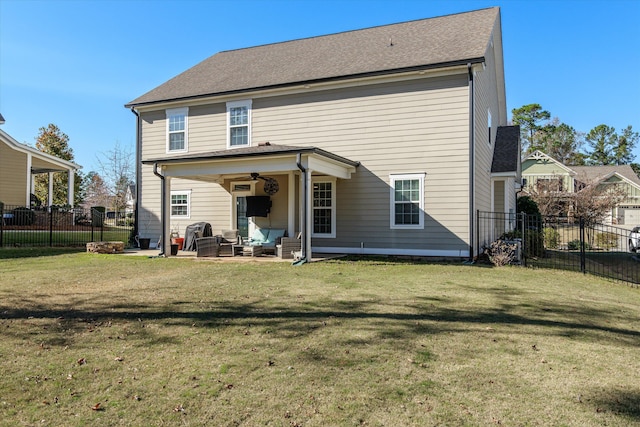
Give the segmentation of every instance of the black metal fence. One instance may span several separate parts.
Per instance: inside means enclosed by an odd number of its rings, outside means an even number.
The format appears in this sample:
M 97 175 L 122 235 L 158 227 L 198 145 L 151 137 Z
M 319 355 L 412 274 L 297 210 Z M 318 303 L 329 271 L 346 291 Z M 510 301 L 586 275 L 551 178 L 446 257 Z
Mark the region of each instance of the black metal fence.
M 133 226 L 133 216 L 124 212 L 107 212 L 103 209 L 97 208 L 86 209 L 55 206 L 32 208 L 21 206 L 13 206 L 0 203 L 0 247 L 41 247 L 46 246 L 55 247 L 79 247 L 94 241 L 123 241 L 127 247 L 132 245 L 131 238 Z
M 578 271 L 625 282 L 636 285 L 640 284 L 640 260 L 629 243 L 632 226 L 619 226 L 600 224 L 587 224 L 582 218 L 554 217 L 542 217 L 534 215 L 487 212 L 478 212 L 477 223 L 477 234 L 475 242 L 479 254 L 486 253 L 493 242 L 500 241 L 517 247 L 514 261 L 525 266 Z

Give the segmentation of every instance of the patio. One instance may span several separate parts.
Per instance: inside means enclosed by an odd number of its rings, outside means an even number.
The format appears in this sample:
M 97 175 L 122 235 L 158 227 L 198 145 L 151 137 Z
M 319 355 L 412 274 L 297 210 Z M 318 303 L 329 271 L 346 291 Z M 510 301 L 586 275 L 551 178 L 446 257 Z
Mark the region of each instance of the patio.
M 229 255 L 225 255 L 214 257 L 196 257 L 196 251 L 184 251 L 180 250 L 174 258 L 179 258 L 192 259 L 200 261 L 227 262 L 274 262 L 293 263 L 292 259 L 283 259 L 275 255 L 245 256 L 239 255 L 233 256 Z M 130 248 L 124 250 L 124 255 L 129 256 L 159 257 L 160 249 L 148 249 Z M 326 254 L 313 252 L 313 258 L 308 262 L 316 262 L 343 257 L 346 255 L 342 254 Z

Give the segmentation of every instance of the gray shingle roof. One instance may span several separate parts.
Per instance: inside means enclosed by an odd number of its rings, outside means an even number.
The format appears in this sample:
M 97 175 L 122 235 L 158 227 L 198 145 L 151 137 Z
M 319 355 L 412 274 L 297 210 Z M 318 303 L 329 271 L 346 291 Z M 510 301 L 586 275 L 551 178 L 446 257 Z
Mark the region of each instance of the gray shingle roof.
M 497 130 L 492 164 L 491 173 L 518 172 L 518 161 L 520 154 L 520 126 L 500 126 Z
M 633 170 L 630 165 L 609 165 L 605 166 L 567 166 L 576 172 L 577 176 L 576 178 L 585 182 L 597 182 L 615 172 L 635 183 L 640 187 L 640 179 Z
M 426 68 L 482 61 L 499 15 L 499 7 L 475 11 L 334 34 L 217 53 L 191 68 L 127 104 L 128 107 L 166 101 L 240 92 L 256 89 L 280 87 L 290 85 L 344 78 L 397 72 L 417 68 Z

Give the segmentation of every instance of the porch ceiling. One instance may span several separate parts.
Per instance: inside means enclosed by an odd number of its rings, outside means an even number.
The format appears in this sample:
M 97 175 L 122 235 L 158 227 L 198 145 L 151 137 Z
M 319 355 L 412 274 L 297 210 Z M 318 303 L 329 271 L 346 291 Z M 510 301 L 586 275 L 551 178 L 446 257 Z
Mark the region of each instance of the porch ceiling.
M 356 170 L 359 163 L 315 147 L 298 147 L 267 144 L 254 147 L 224 150 L 214 152 L 143 160 L 142 164 L 156 164 L 163 168 L 163 176 L 210 182 L 222 183 L 224 179 L 247 177 L 250 173 L 255 172 L 261 174 L 281 174 L 299 170 L 296 157 L 300 154 L 302 165 L 314 173 L 338 177 L 344 179 L 349 179 Z

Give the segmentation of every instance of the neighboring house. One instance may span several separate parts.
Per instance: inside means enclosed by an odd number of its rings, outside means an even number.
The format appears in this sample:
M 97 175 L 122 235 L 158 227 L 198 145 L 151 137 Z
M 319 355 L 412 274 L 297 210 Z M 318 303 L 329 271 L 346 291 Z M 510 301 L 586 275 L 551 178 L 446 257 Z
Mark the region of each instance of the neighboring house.
M 75 172 L 82 167 L 70 161 L 64 160 L 18 142 L 8 134 L 0 129 L 0 201 L 9 206 L 19 206 L 30 207 L 34 191 L 34 175 L 46 173 L 51 175 L 56 172 L 63 172 L 69 175 L 68 193 L 68 202 L 72 207 L 74 203 L 74 180 Z M 42 200 L 42 204 L 52 205 L 52 192 L 50 188 L 49 195 L 49 200 Z M 4 124 L 4 120 L 0 114 L 0 124 Z
M 125 197 L 125 214 L 133 214 L 135 209 L 136 193 L 135 184 L 128 184 L 127 187 Z
M 499 7 L 476 11 L 229 51 L 220 52 L 127 104 L 138 117 L 137 152 L 137 174 L 139 234 L 156 241 L 163 236 L 167 255 L 169 230 L 201 221 L 211 223 L 215 235 L 226 229 L 239 229 L 242 236 L 250 236 L 255 228 L 284 228 L 291 237 L 301 232 L 303 256 L 310 259 L 312 252 L 331 253 L 471 257 L 483 236 L 476 236 L 476 211 L 514 211 L 519 173 L 519 135 L 507 122 L 500 13 Z M 247 209 L 257 208 L 260 216 L 247 216 Z
M 587 185 L 621 185 L 627 197 L 620 204 L 613 209 L 605 222 L 617 224 L 634 225 L 640 224 L 640 179 L 629 165 L 587 166 L 567 166 L 540 151 L 535 151 L 522 160 L 522 174 L 524 191 L 554 191 L 572 193 L 577 193 Z

